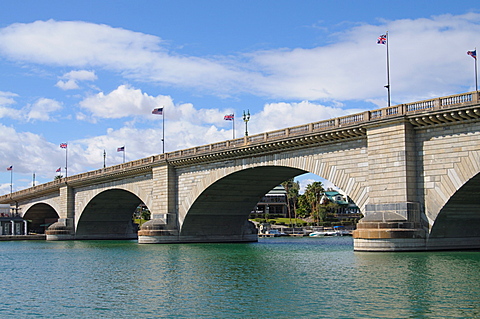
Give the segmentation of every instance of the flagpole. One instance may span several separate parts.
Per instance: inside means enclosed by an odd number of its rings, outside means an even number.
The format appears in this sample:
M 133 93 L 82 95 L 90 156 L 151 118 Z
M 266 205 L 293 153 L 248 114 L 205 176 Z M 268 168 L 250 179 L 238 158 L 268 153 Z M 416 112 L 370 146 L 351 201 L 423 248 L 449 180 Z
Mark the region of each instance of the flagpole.
M 66 155 L 65 174 L 65 178 L 69 177 L 68 176 L 68 142 L 67 145 L 66 143 L 67 147 L 65 147 Z
M 477 59 L 475 55 L 475 82 L 476 92 L 478 92 L 478 82 L 477 67 Z M 476 56 L 476 47 L 474 51 L 475 53 Z
M 11 177 L 10 190 L 11 190 L 10 194 L 14 193 L 13 192 L 13 165 L 10 171 L 11 171 Z
M 164 155 L 165 151 L 165 139 L 164 141 L 165 135 L 165 109 L 163 106 L 162 111 L 162 152 Z
M 389 53 L 389 42 L 388 31 L 386 31 L 386 46 L 387 64 L 387 87 L 386 85 L 388 96 L 388 106 L 389 108 L 391 104 L 390 87 L 390 72 Z
M 233 139 L 235 139 L 235 124 L 234 126 L 235 120 L 235 116 L 233 112 L 233 121 L 232 125 L 233 135 Z
M 161 115 L 162 115 L 162 152 L 164 155 L 165 151 L 165 141 L 164 143 L 165 137 L 165 122 L 164 107 L 160 107 L 162 108 L 156 108 L 152 110 L 152 114 Z
M 125 163 L 125 153 L 126 153 L 125 149 L 125 145 L 124 144 L 123 151 L 123 163 Z

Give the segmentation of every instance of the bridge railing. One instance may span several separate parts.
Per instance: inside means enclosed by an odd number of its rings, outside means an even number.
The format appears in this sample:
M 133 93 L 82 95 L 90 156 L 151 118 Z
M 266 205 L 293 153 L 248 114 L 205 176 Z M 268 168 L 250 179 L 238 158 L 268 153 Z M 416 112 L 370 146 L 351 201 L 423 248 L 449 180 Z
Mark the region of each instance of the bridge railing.
M 201 155 L 222 150 L 226 150 L 285 138 L 330 130 L 388 118 L 396 116 L 412 114 L 439 109 L 443 109 L 455 107 L 465 103 L 478 103 L 480 100 L 480 92 L 470 92 L 467 93 L 432 99 L 397 105 L 365 112 L 340 117 L 287 128 L 220 142 L 195 147 L 157 155 L 84 173 L 71 176 L 36 186 L 23 190 L 15 192 L 15 195 L 24 195 L 30 192 L 45 191 L 53 188 L 57 188 L 63 183 L 83 180 L 97 177 L 102 175 L 119 173 L 135 169 L 146 166 L 166 160 Z M 10 194 L 0 196 L 0 201 L 8 198 Z

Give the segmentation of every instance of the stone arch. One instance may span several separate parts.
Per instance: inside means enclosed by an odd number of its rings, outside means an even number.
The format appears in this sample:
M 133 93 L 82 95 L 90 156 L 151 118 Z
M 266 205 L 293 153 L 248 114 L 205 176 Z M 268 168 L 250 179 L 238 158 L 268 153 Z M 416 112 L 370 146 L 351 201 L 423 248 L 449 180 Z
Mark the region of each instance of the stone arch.
M 23 214 L 23 219 L 28 220 L 28 231 L 36 233 L 45 233 L 47 227 L 54 223 L 58 221 L 59 215 L 55 209 L 52 205 L 45 203 L 41 202 L 39 203 L 35 203 L 29 206 Z
M 142 202 L 141 198 L 132 192 L 118 188 L 112 188 L 100 192 L 90 200 L 81 213 L 76 224 L 75 239 L 133 239 L 137 238 L 137 230 L 132 220 L 132 216 L 135 210 Z
M 148 208 L 152 207 L 152 203 L 151 188 L 146 188 L 139 184 L 131 183 L 132 184 L 110 185 L 100 185 L 103 187 L 97 187 L 93 189 L 88 188 L 84 189 L 76 189 L 75 192 L 75 213 L 79 212 L 80 214 L 76 216 L 77 222 L 85 208 L 90 202 L 94 198 L 100 194 L 106 191 L 111 190 L 123 190 L 127 192 L 135 194 Z
M 333 151 L 326 155 L 317 150 L 312 154 L 305 154 L 302 152 L 289 152 L 264 156 L 256 158 L 237 160 L 218 168 L 212 167 L 205 169 L 199 174 L 189 173 L 183 178 L 186 180 L 191 180 L 194 186 L 188 188 L 183 196 L 179 196 L 179 218 L 181 223 L 189 211 L 193 204 L 204 191 L 216 182 L 229 175 L 246 169 L 268 167 L 282 167 L 291 169 L 295 169 L 303 173 L 310 172 L 328 180 L 341 189 L 355 202 L 362 212 L 364 212 L 365 206 L 368 202 L 368 189 L 367 185 L 368 175 L 368 165 L 364 148 L 358 147 L 345 147 L 349 151 L 341 150 Z M 182 185 L 189 184 L 182 181 Z M 342 157 L 348 157 L 344 161 Z M 352 166 L 352 160 L 356 165 Z
M 180 235 L 185 237 L 192 236 L 198 238 L 203 236 L 207 237 L 217 236 L 215 237 L 241 236 L 245 230 L 248 214 L 262 196 L 280 183 L 299 174 L 305 173 L 305 171 L 293 168 L 278 166 L 258 166 L 245 169 L 239 170 L 221 178 L 212 183 L 198 196 L 190 207 L 181 227 Z
M 475 206 L 480 190 L 480 179 L 479 175 L 480 169 L 480 152 L 476 151 L 471 151 L 466 153 L 468 155 L 459 157 L 459 161 L 453 164 L 453 167 L 445 169 L 444 173 L 437 177 L 436 182 L 425 182 L 425 208 L 426 217 L 430 226 L 430 234 L 434 237 L 444 237 L 448 233 L 452 235 L 457 233 L 461 230 L 448 224 L 447 229 L 452 226 L 450 231 L 445 230 L 445 223 L 452 223 L 453 219 L 457 219 L 456 224 L 461 224 L 468 228 L 465 224 L 469 222 L 465 218 L 476 220 L 474 217 L 480 214 L 480 206 Z M 461 213 L 465 210 L 465 214 Z
M 451 238 L 480 237 L 480 172 L 459 188 L 448 200 L 437 215 L 430 232 L 430 238 Z

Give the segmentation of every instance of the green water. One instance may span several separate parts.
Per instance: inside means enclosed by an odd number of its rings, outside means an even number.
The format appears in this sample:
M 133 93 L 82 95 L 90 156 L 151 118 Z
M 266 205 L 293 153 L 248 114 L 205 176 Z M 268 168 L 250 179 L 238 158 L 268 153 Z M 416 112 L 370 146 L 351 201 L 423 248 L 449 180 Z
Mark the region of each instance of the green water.
M 2 281 L 0 293 L 0 318 L 480 318 L 480 252 L 370 253 L 353 252 L 351 237 L 332 237 L 328 238 L 266 238 L 252 244 L 196 244 L 140 245 L 133 241 L 81 241 L 59 242 L 32 241 L 0 242 L 0 277 Z

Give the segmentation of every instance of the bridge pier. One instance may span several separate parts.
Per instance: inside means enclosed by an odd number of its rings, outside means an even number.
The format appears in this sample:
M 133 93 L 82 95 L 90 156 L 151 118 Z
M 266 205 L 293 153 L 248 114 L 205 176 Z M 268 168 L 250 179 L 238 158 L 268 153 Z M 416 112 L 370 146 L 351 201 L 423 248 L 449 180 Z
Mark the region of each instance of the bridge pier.
M 46 240 L 56 241 L 69 240 L 74 240 L 75 236 L 73 228 L 73 220 L 68 218 L 61 218 L 55 223 L 49 226 L 46 232 Z

